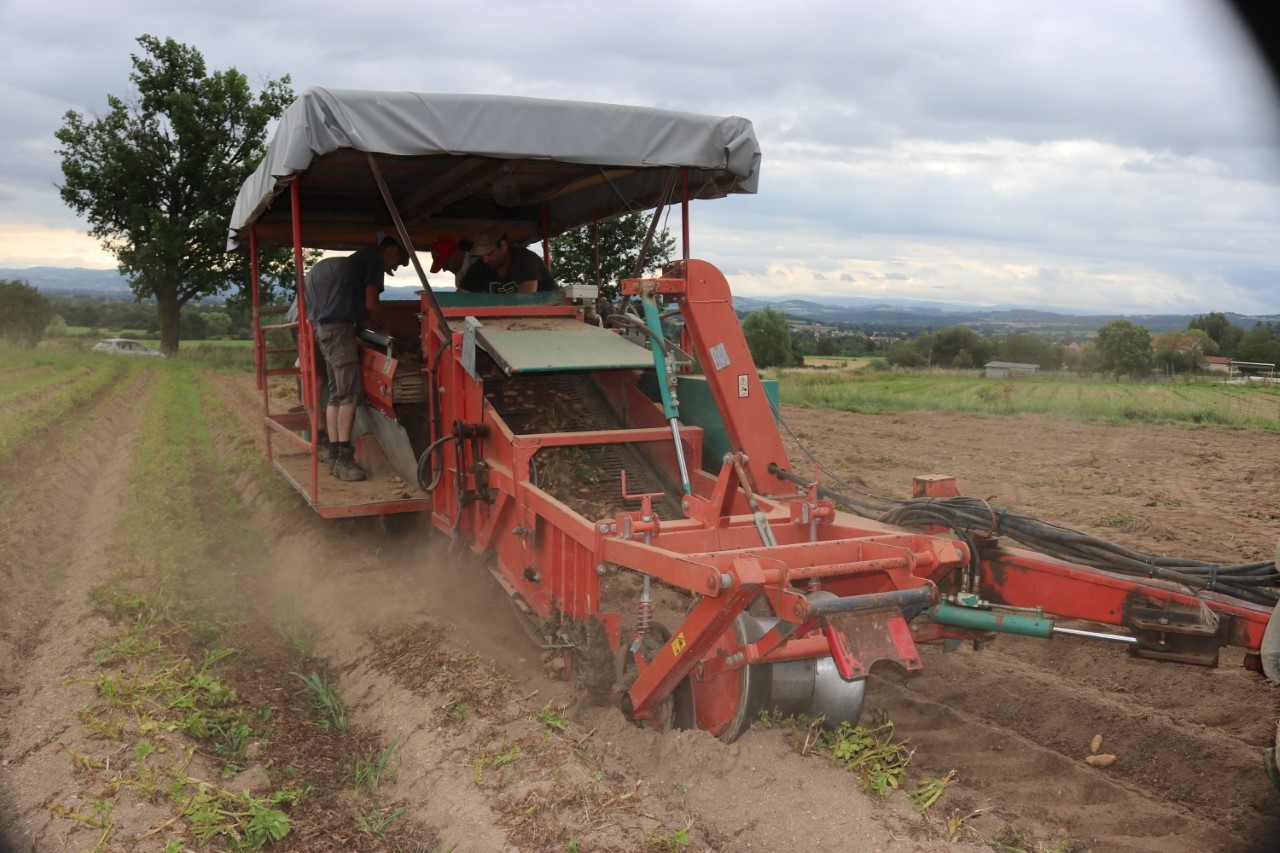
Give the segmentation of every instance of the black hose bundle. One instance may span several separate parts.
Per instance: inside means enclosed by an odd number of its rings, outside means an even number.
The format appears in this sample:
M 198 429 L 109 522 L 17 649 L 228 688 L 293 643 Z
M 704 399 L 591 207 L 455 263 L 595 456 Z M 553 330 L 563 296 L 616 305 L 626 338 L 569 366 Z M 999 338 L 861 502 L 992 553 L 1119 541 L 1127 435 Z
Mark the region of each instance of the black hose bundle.
M 1223 566 L 1214 563 L 1142 552 L 1072 529 L 1044 522 L 983 500 L 967 497 L 909 499 L 904 501 L 872 494 L 846 481 L 822 466 L 786 423 L 777 408 L 773 406 L 775 417 L 803 452 L 831 480 L 863 497 L 856 498 L 819 486 L 819 493 L 861 516 L 900 526 L 940 525 L 948 527 L 970 546 L 975 568 L 977 560 L 973 532 L 1004 536 L 1034 551 L 1069 562 L 1091 566 L 1126 575 L 1157 578 L 1273 607 L 1280 601 L 1280 573 L 1274 560 Z M 771 465 L 770 470 L 778 476 L 807 486 L 809 481 Z
M 1273 560 L 1225 566 L 1208 562 L 1141 552 L 1082 532 L 1041 521 L 986 501 L 967 497 L 919 498 L 901 502 L 881 515 L 881 521 L 899 526 L 938 524 L 940 519 L 953 530 L 979 531 L 1007 537 L 1032 550 L 1066 561 L 1092 566 L 1121 574 L 1161 579 L 1262 604 L 1275 605 L 1280 598 L 1280 593 L 1268 588 L 1280 585 L 1280 575 Z

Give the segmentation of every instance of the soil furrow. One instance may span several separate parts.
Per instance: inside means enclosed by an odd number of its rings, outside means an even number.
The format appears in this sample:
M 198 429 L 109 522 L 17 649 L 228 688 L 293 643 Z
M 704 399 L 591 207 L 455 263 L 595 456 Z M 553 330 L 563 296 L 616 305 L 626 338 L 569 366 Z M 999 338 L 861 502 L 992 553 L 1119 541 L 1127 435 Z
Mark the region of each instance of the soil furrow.
M 76 802 L 82 785 L 65 750 L 83 751 L 84 736 L 76 712 L 92 702 L 95 667 L 91 656 L 94 637 L 108 629 L 106 620 L 92 613 L 85 594 L 110 573 L 115 519 L 140 420 L 138 401 L 147 395 L 148 376 L 142 373 L 78 413 L 76 424 L 55 430 L 4 468 L 4 484 L 14 495 L 5 521 L 6 627 L 0 658 L 15 661 L 7 677 L 10 687 L 0 710 L 4 735 L 4 773 L 0 775 L 0 808 L 13 819 L 7 825 L 11 843 L 40 850 L 77 846 L 65 821 L 59 824 L 45 805 Z

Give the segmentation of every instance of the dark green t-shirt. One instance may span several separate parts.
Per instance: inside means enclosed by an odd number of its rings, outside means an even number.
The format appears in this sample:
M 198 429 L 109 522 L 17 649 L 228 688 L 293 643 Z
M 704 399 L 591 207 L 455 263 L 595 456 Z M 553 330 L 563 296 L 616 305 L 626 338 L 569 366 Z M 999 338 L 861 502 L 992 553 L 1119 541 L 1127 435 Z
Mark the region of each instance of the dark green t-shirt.
M 527 248 L 513 247 L 509 250 L 509 262 L 506 274 L 502 276 L 480 260 L 476 261 L 467 271 L 460 286 L 461 290 L 480 293 L 516 293 L 519 283 L 531 280 L 538 280 L 537 292 L 557 290 L 557 286 L 549 271 L 538 256 Z

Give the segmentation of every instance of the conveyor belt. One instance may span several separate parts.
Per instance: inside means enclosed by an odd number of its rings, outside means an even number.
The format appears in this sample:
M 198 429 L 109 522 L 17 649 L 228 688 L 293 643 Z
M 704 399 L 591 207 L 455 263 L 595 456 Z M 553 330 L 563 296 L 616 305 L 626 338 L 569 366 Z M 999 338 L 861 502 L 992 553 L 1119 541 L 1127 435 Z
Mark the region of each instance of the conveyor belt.
M 673 486 L 644 450 L 645 444 L 619 444 L 548 448 L 539 452 L 532 462 L 530 475 L 533 482 L 589 519 L 599 519 L 639 508 L 638 502 L 622 499 L 620 472 L 626 469 L 628 493 L 664 493 L 665 497 L 654 502 L 661 518 L 680 518 L 679 489 Z M 573 432 L 619 429 L 625 428 L 590 375 L 576 374 L 486 376 L 485 396 L 514 433 Z

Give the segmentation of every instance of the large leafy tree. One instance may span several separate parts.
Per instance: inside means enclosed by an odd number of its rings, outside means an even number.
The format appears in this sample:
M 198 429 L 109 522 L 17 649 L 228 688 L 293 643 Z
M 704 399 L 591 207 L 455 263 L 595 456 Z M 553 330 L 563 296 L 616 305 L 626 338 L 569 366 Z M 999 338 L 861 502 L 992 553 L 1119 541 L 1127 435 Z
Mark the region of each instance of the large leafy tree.
M 1208 314 L 1195 317 L 1189 324 L 1189 330 L 1202 330 L 1215 342 L 1218 348 L 1218 352 L 1224 355 L 1230 355 L 1241 341 L 1244 335 L 1244 329 L 1232 323 L 1226 315 L 1220 312 L 1211 312 Z
M 1059 370 L 1064 362 L 1064 348 L 1060 345 L 1031 334 L 1012 334 L 999 343 L 999 356 L 1001 360 L 1012 362 L 1038 364 L 1043 370 L 1050 371 Z
M 1241 340 L 1234 353 L 1235 360 L 1265 363 L 1280 364 L 1280 326 L 1267 322 L 1258 322 L 1251 329 L 1244 333 Z
M 775 366 L 788 367 L 793 365 L 795 361 L 787 316 L 782 312 L 769 307 L 747 315 L 742 324 L 744 335 L 756 366 L 760 368 Z
M 635 213 L 568 231 L 552 240 L 553 273 L 558 283 L 597 284 L 596 245 L 598 235 L 601 297 L 612 301 L 617 298 L 619 280 L 634 277 L 637 259 L 650 225 L 650 214 Z M 665 228 L 658 228 L 644 257 L 643 271 L 656 270 L 671 260 L 675 240 Z
M 262 155 L 267 128 L 293 99 L 289 76 L 266 82 L 256 94 L 245 76 L 235 69 L 209 72 L 200 51 L 172 40 L 143 35 L 137 40 L 144 52 L 132 56 L 134 95 L 128 99 L 108 94 L 108 113 L 92 119 L 70 110 L 57 134 L 65 182 L 59 189 L 64 202 L 88 220 L 91 232 L 115 257 L 137 298 L 156 298 L 161 326 L 161 350 L 176 352 L 180 336 L 179 312 L 190 300 L 213 295 L 248 281 L 246 256 L 226 253 L 227 222 L 237 191 Z M 280 280 L 287 256 L 278 253 L 265 264 L 266 278 Z
M 32 345 L 39 342 L 53 315 L 49 302 L 37 289 L 26 282 L 15 280 L 0 280 L 0 337 Z
M 1120 318 L 1109 322 L 1101 327 L 1097 333 L 1096 346 L 1100 369 L 1118 376 L 1126 374 L 1137 377 L 1144 376 L 1149 370 L 1152 358 L 1152 336 L 1147 329 L 1126 319 Z
M 986 363 L 995 351 L 995 345 L 970 328 L 963 326 L 944 328 L 936 333 L 933 338 L 932 363 L 936 365 L 968 368 Z

